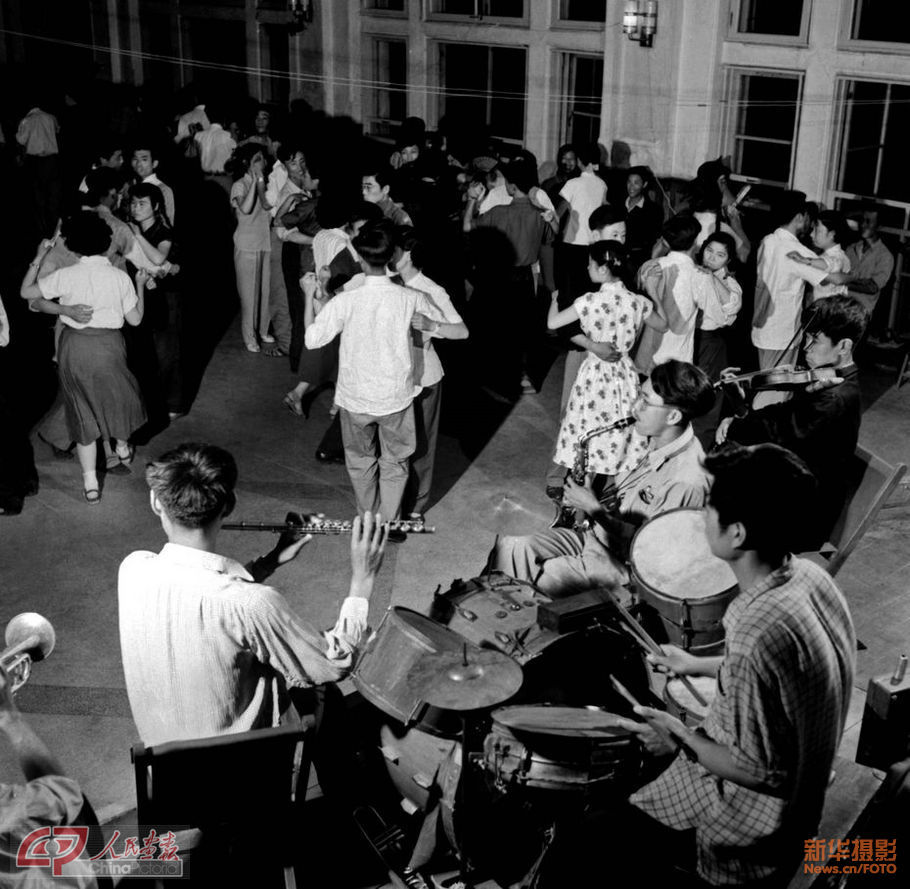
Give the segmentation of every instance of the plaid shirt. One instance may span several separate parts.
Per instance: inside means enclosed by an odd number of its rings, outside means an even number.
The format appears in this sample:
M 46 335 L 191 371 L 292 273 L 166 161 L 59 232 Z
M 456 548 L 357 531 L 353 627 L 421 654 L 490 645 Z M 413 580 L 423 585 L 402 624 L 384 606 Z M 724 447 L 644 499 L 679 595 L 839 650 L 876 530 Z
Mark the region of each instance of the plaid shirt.
M 817 829 L 831 766 L 843 729 L 852 686 L 856 641 L 846 602 L 830 577 L 814 563 L 796 558 L 733 600 L 724 618 L 726 641 L 724 658 L 719 671 L 717 696 L 710 706 L 703 727 L 707 736 L 728 748 L 736 765 L 761 783 L 769 792 L 759 792 L 720 778 L 679 755 L 659 777 L 630 797 L 635 805 L 672 829 L 696 829 L 699 875 L 712 885 L 746 885 L 792 863 L 795 868 L 803 841 Z

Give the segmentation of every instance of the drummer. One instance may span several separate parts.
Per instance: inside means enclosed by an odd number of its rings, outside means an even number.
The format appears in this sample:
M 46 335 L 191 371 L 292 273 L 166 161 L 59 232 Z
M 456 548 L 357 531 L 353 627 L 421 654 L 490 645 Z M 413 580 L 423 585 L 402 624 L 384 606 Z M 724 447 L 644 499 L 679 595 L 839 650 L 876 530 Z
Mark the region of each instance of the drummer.
M 568 477 L 564 495 L 566 504 L 584 512 L 592 522 L 591 530 L 553 529 L 526 536 L 507 536 L 500 539 L 490 555 L 489 566 L 517 578 L 533 582 L 546 594 L 559 597 L 592 588 L 619 586 L 627 581 L 625 563 L 633 533 L 645 520 L 677 507 L 702 507 L 708 492 L 708 478 L 702 466 L 704 451 L 692 431 L 691 420 L 710 409 L 714 401 L 713 389 L 706 375 L 692 364 L 671 360 L 654 368 L 633 407 L 636 431 L 648 439 L 648 454 L 635 469 L 616 478 L 616 483 L 600 501 L 589 484 L 577 485 Z
M 795 455 L 773 444 L 725 449 L 705 459 L 713 480 L 707 508 L 706 536 L 712 552 L 731 566 L 740 590 L 725 615 L 726 645 L 723 657 L 699 658 L 669 646 L 652 661 L 680 675 L 717 675 L 717 693 L 700 728 L 693 730 L 670 714 L 642 706 L 635 711 L 652 725 L 630 722 L 653 754 L 674 752 L 652 729 L 656 726 L 684 745 L 665 771 L 630 797 L 631 804 L 671 830 L 668 848 L 693 828 L 698 876 L 712 885 L 784 886 L 818 826 L 833 758 L 840 742 L 850 698 L 856 643 L 847 603 L 829 575 L 813 563 L 790 555 L 816 484 L 810 472 Z

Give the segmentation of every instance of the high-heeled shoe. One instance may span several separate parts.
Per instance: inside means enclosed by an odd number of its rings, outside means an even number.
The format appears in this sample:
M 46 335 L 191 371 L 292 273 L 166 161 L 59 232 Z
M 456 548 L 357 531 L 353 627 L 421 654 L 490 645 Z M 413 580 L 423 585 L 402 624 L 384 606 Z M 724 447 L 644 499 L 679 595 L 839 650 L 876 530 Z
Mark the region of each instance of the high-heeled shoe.
M 302 399 L 298 398 L 293 390 L 284 395 L 283 404 L 293 413 L 297 416 L 304 417 L 305 415 L 302 404 Z

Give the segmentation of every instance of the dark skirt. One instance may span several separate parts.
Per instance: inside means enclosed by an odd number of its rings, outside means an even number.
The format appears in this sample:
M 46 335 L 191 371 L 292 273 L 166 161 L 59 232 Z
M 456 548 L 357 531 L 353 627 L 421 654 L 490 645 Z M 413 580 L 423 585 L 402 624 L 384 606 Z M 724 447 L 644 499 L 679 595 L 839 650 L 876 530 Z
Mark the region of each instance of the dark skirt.
M 124 338 L 120 329 L 85 328 L 81 330 L 65 326 L 61 335 L 58 350 L 58 366 L 69 434 L 78 444 L 89 445 L 100 437 L 125 440 L 147 420 L 136 379 L 127 368 Z
M 298 373 L 300 381 L 308 383 L 313 388 L 336 382 L 338 370 L 340 335 L 326 345 L 316 349 L 304 348 L 301 353 Z

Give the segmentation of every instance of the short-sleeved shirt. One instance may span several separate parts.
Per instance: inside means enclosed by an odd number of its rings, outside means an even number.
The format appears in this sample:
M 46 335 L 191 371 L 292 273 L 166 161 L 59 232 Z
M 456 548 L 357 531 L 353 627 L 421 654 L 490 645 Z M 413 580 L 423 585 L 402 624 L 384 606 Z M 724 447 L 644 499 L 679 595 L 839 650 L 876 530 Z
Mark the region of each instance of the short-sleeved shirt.
M 248 174 L 233 184 L 230 194 L 231 204 L 235 211 L 237 226 L 233 235 L 235 247 L 242 251 L 270 251 L 270 234 L 271 218 L 269 212 L 264 209 L 258 195 L 254 200 L 251 212 L 245 213 L 239 209 L 250 188 L 257 188 L 253 178 Z
M 60 269 L 36 281 L 45 299 L 59 299 L 61 305 L 68 306 L 82 304 L 91 306 L 94 312 L 89 323 L 80 323 L 66 316 L 61 316 L 62 324 L 78 329 L 89 327 L 95 328 L 118 329 L 123 326 L 125 315 L 137 306 L 138 300 L 132 281 L 126 273 L 113 267 L 105 256 L 82 257 L 75 265 Z
M 514 251 L 514 267 L 529 267 L 538 261 L 541 246 L 549 238 L 550 226 L 544 221 L 540 211 L 527 196 L 513 197 L 511 204 L 495 206 L 476 219 L 475 226 L 496 228 L 505 234 Z
M 728 748 L 736 766 L 768 790 L 761 792 L 718 777 L 679 754 L 663 774 L 631 796 L 632 803 L 664 824 L 678 830 L 696 828 L 699 875 L 713 885 L 750 885 L 786 866 L 795 867 L 804 841 L 817 830 L 832 762 L 841 738 L 851 694 L 856 644 L 852 620 L 844 598 L 829 575 L 814 563 L 796 558 L 735 598 L 724 615 L 725 653 L 718 673 L 717 692 L 702 726 L 706 736 Z
M 586 247 L 592 242 L 592 234 L 588 223 L 591 213 L 605 203 L 607 195 L 607 184 L 591 171 L 585 170 L 577 177 L 568 180 L 558 194 L 569 204 L 569 214 L 562 240 L 567 244 Z
M 28 156 L 49 156 L 58 154 L 57 135 L 59 131 L 59 125 L 55 117 L 36 107 L 31 109 L 19 124 L 16 137 L 18 143 L 22 146 Z

